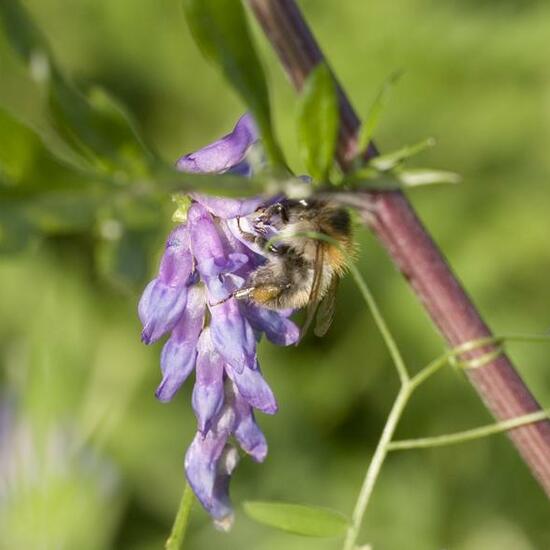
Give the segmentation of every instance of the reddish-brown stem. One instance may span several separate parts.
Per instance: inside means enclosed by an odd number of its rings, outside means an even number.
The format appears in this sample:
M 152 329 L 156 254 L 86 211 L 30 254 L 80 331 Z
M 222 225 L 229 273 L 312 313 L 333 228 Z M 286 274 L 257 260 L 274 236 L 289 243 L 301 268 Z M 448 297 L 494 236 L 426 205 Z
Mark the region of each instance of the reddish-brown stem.
M 440 332 L 452 347 L 471 341 L 492 336 L 490 331 L 405 196 L 399 191 L 355 193 L 344 198 L 356 207 L 365 222 L 374 232 L 417 295 Z M 277 52 L 295 87 L 300 91 L 310 71 L 325 58 L 294 0 L 247 0 L 265 33 Z M 481 367 L 466 370 L 468 377 L 485 404 L 498 421 L 542 410 L 505 353 L 495 359 Z M 508 434 L 546 493 L 550 498 L 550 421 L 545 420 L 513 429 Z M 358 129 L 360 122 L 342 88 L 338 85 L 341 121 L 337 153 L 338 164 L 345 170 L 356 154 Z M 495 348 L 488 346 L 466 354 L 468 358 L 480 357 Z M 364 156 L 368 158 L 378 154 L 372 143 Z

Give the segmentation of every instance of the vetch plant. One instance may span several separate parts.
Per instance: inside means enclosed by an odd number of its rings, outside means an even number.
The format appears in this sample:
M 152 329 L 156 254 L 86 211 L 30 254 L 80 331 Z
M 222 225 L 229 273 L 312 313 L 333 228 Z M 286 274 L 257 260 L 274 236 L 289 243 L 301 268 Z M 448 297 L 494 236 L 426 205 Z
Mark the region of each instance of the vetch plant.
M 384 340 L 401 385 L 368 465 L 351 515 L 316 506 L 279 502 L 245 502 L 244 511 L 256 521 L 290 532 L 319 537 L 343 536 L 343 549 L 356 549 L 361 526 L 387 455 L 394 451 L 458 443 L 506 431 L 542 486 L 550 495 L 550 424 L 503 350 L 512 341 L 547 342 L 548 336 L 493 336 L 415 215 L 403 192 L 411 187 L 460 181 L 456 174 L 440 170 L 409 168 L 405 162 L 434 144 L 431 139 L 381 155 L 371 140 L 396 75 L 385 83 L 361 125 L 293 1 L 246 1 L 277 51 L 293 83 L 301 91 L 296 119 L 299 149 L 309 176 L 301 180 L 292 173 L 275 135 L 267 82 L 249 30 L 242 2 L 233 0 L 184 0 L 188 24 L 202 52 L 220 69 L 248 110 L 228 135 L 168 165 L 136 135 L 134 122 L 108 94 L 96 89 L 81 93 L 61 72 L 47 43 L 16 0 L 0 4 L 0 16 L 6 30 L 5 47 L 12 57 L 3 76 L 0 106 L 37 138 L 57 162 L 60 175 L 75 178 L 81 186 L 68 185 L 69 178 L 60 176 L 56 193 L 36 216 L 41 197 L 25 196 L 10 179 L 0 172 L 1 207 L 9 207 L 9 223 L 2 224 L 2 246 L 17 251 L 38 236 L 65 229 L 97 231 L 98 265 L 116 281 L 140 281 L 135 273 L 119 269 L 123 255 L 130 250 L 144 274 L 152 255 L 142 234 L 160 232 L 159 210 L 174 192 L 178 207 L 156 277 L 145 287 L 139 303 L 143 343 L 152 344 L 167 336 L 160 355 L 162 379 L 155 393 L 160 401 L 170 401 L 185 381 L 195 372 L 192 402 L 198 428 L 185 457 L 186 486 L 167 547 L 174 550 L 183 544 L 194 494 L 219 527 L 228 530 L 234 518 L 229 496 L 229 482 L 239 459 L 238 447 L 260 463 L 267 455 L 267 442 L 255 419 L 255 411 L 273 415 L 278 404 L 258 365 L 257 346 L 262 335 L 281 347 L 299 343 L 300 329 L 290 318 L 294 311 L 274 308 L 269 296 L 255 301 L 248 285 L 258 269 L 277 258 L 300 260 L 309 286 L 307 324 L 329 285 L 314 273 L 319 262 L 305 263 L 296 243 L 320 250 L 330 246 L 350 272 Z M 371 227 L 414 289 L 449 345 L 448 351 L 414 374 L 406 363 L 365 280 L 353 262 L 353 248 L 320 227 L 301 226 L 288 231 L 288 211 L 280 207 L 277 224 L 254 224 L 258 210 L 280 206 L 294 200 L 307 210 L 312 201 L 332 201 L 339 209 L 354 208 L 361 222 Z M 454 434 L 395 442 L 393 434 L 414 391 L 449 363 L 463 370 L 498 421 L 494 424 Z M 9 90 L 24 80 L 36 109 L 28 111 Z M 152 213 L 144 227 L 135 228 L 129 207 Z M 73 210 L 88 212 L 85 220 L 69 215 Z
M 299 119 L 299 135 L 304 160 L 313 178 L 313 186 L 329 192 L 331 185 L 345 191 L 361 188 L 374 190 L 375 198 L 378 193 L 398 190 L 408 186 L 436 183 L 455 183 L 459 180 L 455 174 L 431 170 L 404 170 L 403 162 L 434 143 L 431 139 L 380 157 L 373 145 L 369 145 L 366 162 L 360 158 L 361 149 L 349 151 L 353 143 L 337 142 L 338 118 L 337 85 L 330 71 L 319 60 L 318 48 L 307 33 L 305 38 L 294 31 L 305 27 L 292 1 L 278 7 L 251 0 L 252 8 L 283 58 L 295 82 L 300 87 L 305 83 Z M 395 364 L 401 383 L 401 387 L 369 466 L 349 523 L 341 521 L 342 516 L 335 512 L 280 503 L 247 503 L 246 510 L 250 516 L 264 523 L 298 533 L 321 536 L 336 535 L 345 530 L 344 550 L 354 550 L 368 502 L 387 454 L 392 449 L 415 447 L 415 442 L 392 443 L 393 434 L 407 402 L 416 388 L 451 360 L 459 360 L 468 371 L 481 369 L 502 357 L 502 349 L 494 344 L 503 343 L 505 339 L 496 340 L 490 336 L 471 339 L 454 348 L 415 375 L 411 375 L 370 291 L 351 262 L 350 269 L 373 315 Z M 263 130 L 270 144 L 277 143 L 272 136 L 266 89 L 254 54 L 247 56 L 251 46 L 240 4 L 187 0 L 185 4 L 190 25 L 203 51 L 217 62 L 258 119 L 264 121 Z M 486 435 L 546 418 L 545 411 L 538 411 L 504 423 L 438 439 L 439 444 L 456 442 Z M 375 102 L 360 138 L 361 147 L 368 145 L 386 96 L 387 85 Z M 279 171 L 287 166 L 280 158 L 278 147 L 272 147 L 271 161 L 273 168 Z M 352 164 L 352 174 L 342 175 L 332 170 L 335 152 L 345 170 Z M 289 21 L 300 23 L 289 32 L 278 33 L 281 15 Z M 297 234 L 293 237 L 330 241 L 331 237 L 324 233 L 313 234 Z M 361 207 L 361 197 L 341 194 L 340 199 L 350 205 Z M 312 53 L 301 58 L 293 57 L 309 39 Z M 180 539 L 185 528 L 176 518 L 176 528 L 169 542 Z M 321 528 L 327 523 L 327 515 L 332 515 L 336 528 L 328 533 Z M 262 84 L 255 93 L 249 75 L 254 75 Z M 236 33 L 244 33 L 246 38 L 241 45 L 235 39 Z M 274 234 L 268 245 L 284 237 Z M 306 79 L 298 71 L 304 71 L 312 74 Z M 187 518 L 187 508 L 182 506 L 181 512 Z M 340 135 L 346 137 L 345 122 L 343 118 L 344 130 Z M 312 63 L 311 57 L 317 57 L 317 63 Z M 307 59 L 301 67 L 299 59 Z M 231 17 L 223 17 L 231 11 Z M 255 68 L 247 72 L 254 63 Z M 281 42 L 281 35 L 287 42 Z M 255 99 L 249 102 L 251 94 Z
M 258 462 L 262 462 L 267 455 L 267 443 L 255 420 L 253 408 L 270 415 L 278 411 L 275 397 L 261 374 L 256 352 L 257 341 L 264 333 L 273 343 L 289 346 L 297 341 L 299 334 L 297 326 L 287 318 L 290 311 L 282 313 L 239 302 L 232 294 L 241 287 L 250 272 L 263 261 L 260 256 L 241 242 L 239 232 L 233 233 L 229 222 L 252 213 L 265 202 L 265 198 L 229 199 L 192 193 L 193 201 L 187 212 L 187 222 L 178 226 L 169 236 L 158 275 L 146 288 L 139 304 L 139 313 L 143 325 L 142 340 L 147 344 L 154 343 L 167 332 L 172 333 L 163 348 L 161 356 L 162 381 L 155 395 L 162 401 L 169 401 L 194 369 L 196 373 L 192 401 L 198 424 L 198 431 L 186 455 L 185 466 L 188 481 L 202 504 L 223 530 L 230 527 L 233 515 L 229 500 L 228 488 L 230 476 L 238 461 L 238 454 L 230 441 L 232 436 L 244 451 Z M 248 174 L 251 168 L 245 157 L 257 138 L 256 126 L 250 116 L 244 115 L 231 133 L 218 141 L 180 159 L 177 164 L 181 171 L 218 173 L 234 170 Z
M 276 345 L 297 344 L 301 331 L 288 317 L 293 309 L 269 309 L 250 300 L 236 300 L 258 267 L 266 264 L 268 254 L 278 262 L 259 277 L 271 277 L 259 290 L 278 296 L 275 285 L 280 270 L 288 270 L 288 282 L 281 292 L 304 297 L 298 299 L 311 305 L 313 312 L 348 263 L 346 248 L 340 251 L 342 259 L 335 261 L 341 244 L 337 241 L 322 259 L 323 244 L 332 239 L 297 233 L 294 229 L 316 225 L 306 221 L 315 207 L 305 200 L 291 202 L 276 195 L 237 199 L 218 197 L 193 192 L 188 195 L 191 202 L 178 209 L 176 219 L 186 219 L 169 236 L 158 274 L 145 288 L 139 304 L 139 315 L 143 325 L 142 342 L 153 344 L 166 334 L 170 334 L 161 352 L 162 381 L 156 392 L 158 400 L 169 402 L 194 369 L 196 374 L 192 401 L 198 424 L 197 434 L 186 455 L 185 466 L 187 479 L 197 497 L 221 529 L 228 529 L 234 520 L 229 498 L 229 480 L 239 458 L 230 438 L 257 462 L 262 462 L 267 454 L 267 443 L 255 420 L 252 408 L 271 415 L 277 411 L 276 401 L 259 368 L 256 351 L 257 340 L 264 334 Z M 326 67 L 321 66 L 311 81 L 309 93 L 304 96 L 301 123 L 308 163 L 319 185 L 327 181 L 334 151 L 337 118 L 331 76 Z M 230 173 L 251 176 L 254 170 L 248 157 L 253 146 L 258 147 L 259 134 L 251 115 L 244 114 L 231 133 L 197 151 L 181 157 L 177 162 L 178 170 L 195 174 Z M 335 234 L 343 230 L 342 240 L 350 246 L 347 213 L 326 204 L 324 215 Z M 247 226 L 253 234 L 242 230 L 243 220 L 272 203 L 286 210 L 278 214 L 280 230 L 270 219 Z M 332 319 L 332 310 L 323 311 L 324 333 Z M 315 130 L 311 123 L 332 118 L 332 124 Z M 319 135 L 333 136 L 332 143 L 320 148 Z M 304 247 L 312 247 L 312 265 L 306 264 Z M 278 297 L 282 304 L 297 300 Z M 266 233 L 259 234 L 260 228 L 269 227 Z M 334 296 L 326 296 L 329 301 L 332 307 Z M 262 241 L 265 249 L 259 248 L 257 241 Z M 315 110 L 320 103 L 321 113 Z M 298 273 L 289 275 L 292 268 Z

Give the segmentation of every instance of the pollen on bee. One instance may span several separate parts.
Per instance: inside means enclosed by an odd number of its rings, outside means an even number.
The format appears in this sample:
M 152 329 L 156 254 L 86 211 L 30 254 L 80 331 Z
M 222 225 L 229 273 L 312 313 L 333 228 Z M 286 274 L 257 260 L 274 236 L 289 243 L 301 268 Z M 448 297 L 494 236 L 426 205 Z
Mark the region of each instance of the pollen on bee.
M 254 301 L 261 304 L 265 304 L 277 298 L 281 291 L 279 287 L 272 285 L 274 286 L 264 286 L 253 289 L 251 293 L 251 296 Z

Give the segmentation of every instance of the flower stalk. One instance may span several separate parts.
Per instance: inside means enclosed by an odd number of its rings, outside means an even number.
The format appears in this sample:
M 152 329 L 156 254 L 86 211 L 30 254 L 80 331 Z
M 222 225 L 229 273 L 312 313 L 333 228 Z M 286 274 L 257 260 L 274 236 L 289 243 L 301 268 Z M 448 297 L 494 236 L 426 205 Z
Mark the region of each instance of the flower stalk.
M 419 449 L 422 448 L 430 448 L 457 444 L 478 439 L 497 434 L 529 424 L 547 419 L 550 414 L 550 410 L 543 410 L 516 418 L 476 428 L 455 433 L 438 436 L 395 441 L 390 442 L 387 447 L 388 451 Z
M 550 416 L 550 410 L 544 410 L 481 427 L 440 436 L 397 441 L 392 440 L 398 424 L 413 393 L 426 381 L 448 364 L 458 364 L 464 369 L 477 368 L 494 359 L 495 350 L 470 360 L 457 360 L 467 352 L 474 352 L 491 344 L 504 345 L 507 341 L 526 342 L 550 342 L 550 336 L 529 335 L 521 336 L 517 335 L 488 338 L 467 342 L 448 351 L 428 364 L 412 377 L 407 374 L 408 370 L 402 359 L 396 342 L 388 328 L 366 283 L 357 271 L 352 271 L 352 275 L 374 317 L 400 377 L 400 388 L 386 421 L 372 458 L 369 464 L 353 510 L 351 522 L 346 534 L 343 550 L 354 550 L 371 496 L 388 453 L 392 451 L 435 447 L 460 443 L 478 439 L 547 420 Z M 400 375 L 405 372 L 405 378 Z
M 387 419 L 373 456 L 370 462 L 353 511 L 351 523 L 346 535 L 343 550 L 354 550 L 364 516 L 377 480 L 387 455 L 390 443 L 398 423 L 404 411 L 411 394 L 410 382 L 405 382 L 402 385 Z
M 187 529 L 190 514 L 194 499 L 194 495 L 190 486 L 186 481 L 183 493 L 171 533 L 165 544 L 165 550 L 181 550 Z

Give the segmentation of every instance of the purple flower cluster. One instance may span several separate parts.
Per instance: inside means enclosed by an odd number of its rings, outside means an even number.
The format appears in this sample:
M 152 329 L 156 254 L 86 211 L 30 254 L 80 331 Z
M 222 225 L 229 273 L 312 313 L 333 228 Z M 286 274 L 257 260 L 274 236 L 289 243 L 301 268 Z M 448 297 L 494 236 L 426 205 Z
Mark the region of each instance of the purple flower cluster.
M 139 315 L 143 325 L 142 342 L 152 344 L 170 332 L 161 354 L 162 381 L 155 394 L 162 401 L 169 401 L 195 368 L 195 377 L 192 402 L 198 424 L 198 431 L 186 454 L 185 465 L 187 478 L 197 497 L 221 528 L 231 527 L 232 513 L 228 492 L 229 478 L 238 461 L 238 453 L 232 441 L 236 440 L 243 451 L 260 463 L 267 455 L 267 442 L 255 420 L 253 408 L 271 415 L 277 411 L 277 403 L 259 368 L 255 347 L 262 334 L 277 345 L 290 345 L 299 339 L 299 329 L 288 317 L 289 312 L 276 312 L 234 299 L 231 294 L 242 286 L 249 273 L 264 261 L 263 257 L 248 247 L 231 220 L 249 215 L 265 202 L 263 198 L 235 199 L 212 197 L 193 193 L 186 223 L 175 228 L 169 237 L 157 277 L 147 285 L 139 304 Z M 250 116 L 244 115 L 230 134 L 194 153 L 182 157 L 177 165 L 181 171 L 209 173 L 236 172 L 249 175 L 251 168 L 246 159 L 250 147 L 258 140 L 256 128 Z

